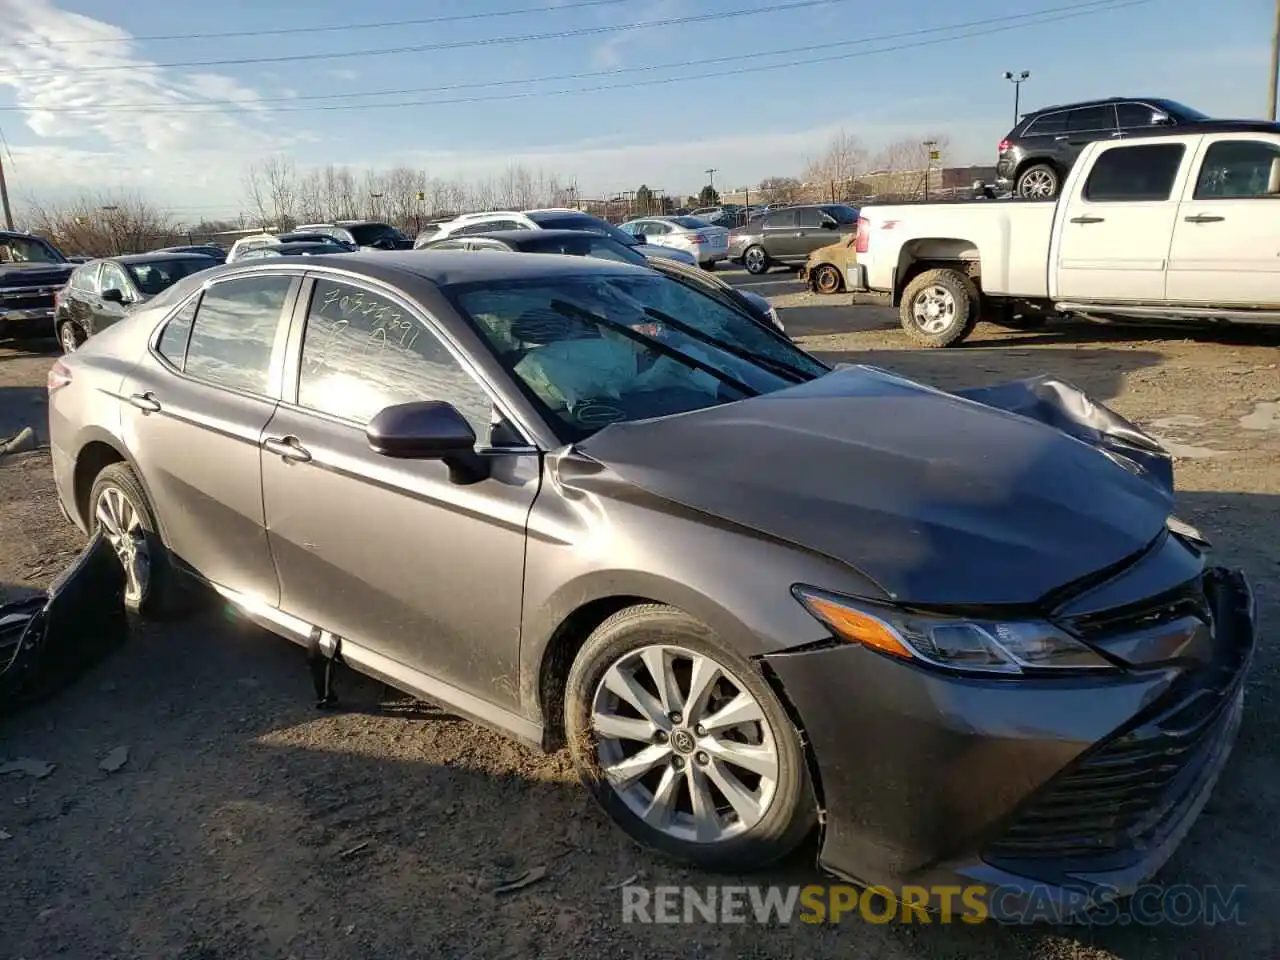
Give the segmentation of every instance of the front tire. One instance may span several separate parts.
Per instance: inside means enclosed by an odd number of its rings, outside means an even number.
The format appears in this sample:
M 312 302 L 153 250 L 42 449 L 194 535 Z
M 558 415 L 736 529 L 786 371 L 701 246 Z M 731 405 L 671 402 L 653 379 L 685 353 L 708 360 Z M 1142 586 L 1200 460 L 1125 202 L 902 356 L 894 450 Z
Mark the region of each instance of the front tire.
M 907 335 L 917 344 L 927 347 L 946 347 L 960 343 L 970 334 L 976 325 L 980 304 L 979 292 L 973 282 L 966 274 L 954 269 L 943 268 L 924 271 L 909 282 L 903 292 L 900 308 L 900 322 Z
M 698 264 L 702 269 L 710 272 L 716 270 L 717 266 L 717 261 L 711 260 Z
M 63 352 L 67 354 L 75 352 L 86 338 L 80 327 L 72 321 L 68 320 L 60 323 L 58 327 L 58 339 Z
M 188 611 L 190 596 L 159 535 L 154 513 L 139 480 L 128 464 L 118 462 L 106 466 L 95 479 L 89 498 L 89 524 L 92 532 L 101 531 L 113 547 L 125 570 L 126 583 L 125 602 L 129 610 L 144 617 L 156 619 L 175 617 Z
M 769 256 L 761 245 L 753 245 L 744 252 L 743 260 L 746 270 L 753 275 L 761 275 L 767 272 L 771 266 L 771 261 Z
M 823 264 L 814 272 L 812 283 L 814 291 L 821 294 L 836 294 L 843 288 L 843 282 L 839 271 L 832 264 Z
M 732 871 L 763 867 L 791 853 L 816 824 L 815 803 L 802 746 L 787 714 L 759 671 L 698 621 L 673 607 L 645 605 L 622 610 L 597 627 L 578 655 L 568 677 L 565 701 L 565 724 L 573 760 L 585 785 L 616 824 L 637 842 L 675 860 L 701 867 Z

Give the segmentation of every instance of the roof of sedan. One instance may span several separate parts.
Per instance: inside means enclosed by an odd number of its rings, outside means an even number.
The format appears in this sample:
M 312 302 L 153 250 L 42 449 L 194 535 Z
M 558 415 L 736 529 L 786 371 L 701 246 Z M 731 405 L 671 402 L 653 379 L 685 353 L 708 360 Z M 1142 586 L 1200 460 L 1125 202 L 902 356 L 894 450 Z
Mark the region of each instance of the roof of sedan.
M 650 275 L 643 267 L 583 257 L 554 257 L 543 254 L 514 252 L 508 255 L 486 256 L 467 251 L 437 251 L 425 249 L 354 254 L 350 253 L 321 254 L 308 258 L 307 269 L 322 266 L 390 281 L 397 275 L 420 277 L 438 286 L 456 284 L 593 275 L 605 275 L 632 272 L 642 275 Z M 272 258 L 266 261 L 258 259 L 243 261 L 221 268 L 224 274 L 234 272 L 239 268 L 259 269 L 268 264 L 275 269 L 298 269 L 298 263 L 288 264 L 288 258 Z
M 505 229 L 445 238 L 441 240 L 455 240 L 462 241 L 478 238 L 496 239 L 506 242 L 539 241 L 550 243 L 558 239 L 597 238 L 612 239 L 603 235 L 580 230 L 558 229 Z
M 118 263 L 129 265 L 157 262 L 168 262 L 188 260 L 197 261 L 206 261 L 211 259 L 208 255 L 188 252 L 170 251 L 151 251 L 153 252 L 98 258 L 105 260 L 112 260 Z

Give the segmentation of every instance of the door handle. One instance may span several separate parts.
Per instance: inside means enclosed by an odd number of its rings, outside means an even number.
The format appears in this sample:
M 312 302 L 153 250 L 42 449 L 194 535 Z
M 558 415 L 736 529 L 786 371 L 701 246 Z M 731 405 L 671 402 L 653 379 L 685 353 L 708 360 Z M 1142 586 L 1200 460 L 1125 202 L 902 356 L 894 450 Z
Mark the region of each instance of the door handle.
M 162 406 L 152 393 L 148 392 L 141 394 L 133 394 L 128 398 L 128 402 L 133 406 L 146 412 L 159 412 Z
M 1213 215 L 1198 214 L 1196 215 L 1184 217 L 1184 222 L 1195 223 L 1203 223 L 1220 222 L 1226 219 L 1225 217 Z
M 805 235 L 803 231 L 796 231 L 794 234 L 795 237 L 802 237 Z
M 268 452 L 290 461 L 305 462 L 312 460 L 312 454 L 304 447 L 296 437 L 290 436 L 281 438 L 271 437 L 264 439 L 261 446 Z
M 1068 140 L 1070 138 L 1066 135 L 1058 135 L 1054 137 L 1055 142 L 1060 142 Z
M 1105 218 L 1088 216 L 1081 216 L 1079 217 L 1075 217 L 1070 220 L 1071 223 L 1086 224 L 1091 224 L 1103 222 Z

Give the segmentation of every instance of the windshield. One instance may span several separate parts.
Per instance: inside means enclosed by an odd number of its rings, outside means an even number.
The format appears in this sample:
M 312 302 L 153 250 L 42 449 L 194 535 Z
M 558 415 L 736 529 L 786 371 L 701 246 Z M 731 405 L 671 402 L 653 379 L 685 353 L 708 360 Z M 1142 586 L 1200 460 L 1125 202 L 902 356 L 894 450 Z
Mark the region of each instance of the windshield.
M 348 228 L 355 242 L 360 246 L 371 246 L 380 240 L 391 240 L 398 243 L 407 239 L 399 230 L 387 224 L 377 223 L 371 224 L 352 225 Z
M 635 238 L 604 220 L 585 214 L 530 214 L 530 218 L 543 229 L 560 229 L 590 232 L 609 237 L 622 244 L 629 247 L 637 245 Z
M 65 258 L 50 245 L 39 239 L 32 237 L 0 236 L 0 265 L 9 264 L 44 263 L 62 264 L 66 262 Z
M 144 295 L 153 296 L 158 294 L 183 278 L 215 266 L 207 259 L 184 259 L 150 261 L 143 263 L 124 264 L 125 268 L 136 286 Z
M 549 239 L 535 238 L 525 244 L 524 249 L 529 252 L 550 253 L 578 256 L 587 256 L 640 266 L 648 266 L 648 260 L 642 255 L 608 237 L 584 232 L 571 237 L 559 236 Z
M 469 284 L 443 288 L 458 310 L 474 325 L 528 396 L 541 408 L 549 423 L 568 441 L 580 440 L 610 423 L 679 413 L 775 391 L 826 372 L 826 368 L 747 316 L 698 291 L 659 275 L 597 275 Z

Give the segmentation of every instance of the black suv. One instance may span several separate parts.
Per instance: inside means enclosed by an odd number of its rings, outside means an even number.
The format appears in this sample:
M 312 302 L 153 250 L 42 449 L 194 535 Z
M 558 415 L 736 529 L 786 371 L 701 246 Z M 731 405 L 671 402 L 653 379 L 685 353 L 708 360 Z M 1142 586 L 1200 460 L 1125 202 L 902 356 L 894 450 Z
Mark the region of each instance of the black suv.
M 1083 148 L 1091 141 L 1123 137 L 1128 132 L 1149 129 L 1154 126 L 1173 127 L 1210 119 L 1203 114 L 1176 102 L 1158 98 L 1111 98 L 1102 100 L 1047 107 L 1024 115 L 1000 144 L 997 168 L 997 186 L 1024 198 L 1051 199 L 1057 195 L 1066 176 Z

